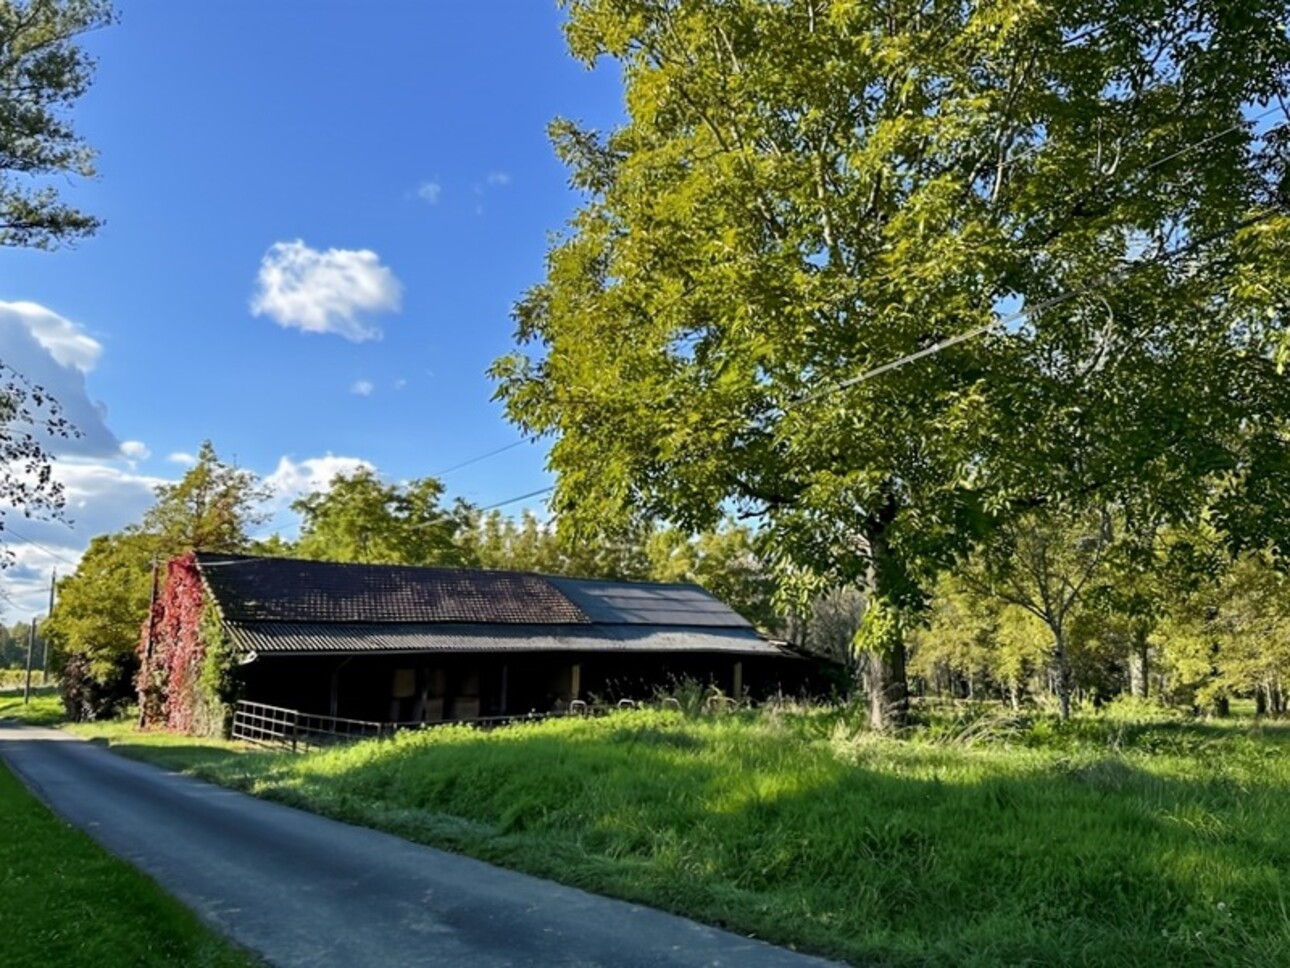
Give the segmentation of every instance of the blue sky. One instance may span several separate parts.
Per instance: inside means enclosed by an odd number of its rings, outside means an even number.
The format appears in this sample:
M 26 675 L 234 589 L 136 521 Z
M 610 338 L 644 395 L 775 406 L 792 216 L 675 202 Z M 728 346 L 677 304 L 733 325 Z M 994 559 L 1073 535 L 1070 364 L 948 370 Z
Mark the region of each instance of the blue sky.
M 545 136 L 549 120 L 562 115 L 605 129 L 621 115 L 621 88 L 612 68 L 588 71 L 565 52 L 559 9 L 544 0 L 176 3 L 157 0 L 119 0 L 120 22 L 88 39 L 100 62 L 95 85 L 72 113 L 81 132 L 100 153 L 98 180 L 66 186 L 66 196 L 107 221 L 96 237 L 58 252 L 0 251 L 0 353 L 56 392 L 86 433 L 58 461 L 75 526 L 13 520 L 9 621 L 40 607 L 34 590 L 53 564 L 66 571 L 93 534 L 135 521 L 158 481 L 176 479 L 202 440 L 274 483 L 282 506 L 297 492 L 363 460 L 392 480 L 429 475 L 518 439 L 491 398 L 486 366 L 511 345 L 510 305 L 541 274 L 549 233 L 559 229 L 578 202 Z M 446 476 L 449 491 L 481 505 L 499 501 L 548 485 L 543 448 L 526 444 Z

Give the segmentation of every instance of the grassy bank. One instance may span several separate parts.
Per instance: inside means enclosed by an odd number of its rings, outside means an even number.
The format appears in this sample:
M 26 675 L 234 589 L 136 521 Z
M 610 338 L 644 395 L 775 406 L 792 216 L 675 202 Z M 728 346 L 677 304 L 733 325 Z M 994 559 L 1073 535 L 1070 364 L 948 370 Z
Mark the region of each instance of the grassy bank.
M 912 742 L 851 733 L 838 713 L 812 712 L 687 719 L 670 712 L 635 712 L 598 720 L 554 721 L 483 732 L 448 727 L 306 756 L 237 753 L 202 741 L 192 748 L 122 732 L 113 740 L 124 752 L 166 762 L 228 785 L 596 890 L 653 904 L 764 937 L 871 965 L 1273 965 L 1290 951 L 1290 731 L 1284 728 L 1089 717 L 1064 725 L 1048 720 L 941 720 Z
M 209 966 L 213 968 L 244 968 L 257 963 L 209 931 L 190 912 L 130 866 L 108 855 L 87 837 L 62 823 L 32 797 L 6 768 L 0 764 L 0 811 L 6 831 L 0 842 L 0 909 L 3 913 L 3 929 L 0 933 L 0 962 L 9 968 L 58 965 L 62 968 L 116 966 Z
M 0 719 L 14 719 L 31 725 L 52 726 L 61 723 L 65 717 L 64 708 L 56 686 L 46 686 L 32 689 L 29 702 L 24 702 L 22 688 L 0 692 Z

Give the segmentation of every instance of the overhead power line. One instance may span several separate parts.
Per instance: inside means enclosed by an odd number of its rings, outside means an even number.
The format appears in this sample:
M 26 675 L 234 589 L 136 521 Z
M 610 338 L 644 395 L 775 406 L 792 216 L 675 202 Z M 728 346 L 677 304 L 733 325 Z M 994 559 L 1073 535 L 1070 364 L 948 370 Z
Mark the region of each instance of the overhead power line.
M 3 526 L 3 532 L 7 532 L 20 540 L 37 548 L 74 569 L 78 567 L 78 562 L 71 559 L 47 546 L 28 537 L 15 530 L 6 521 Z
M 437 478 L 498 455 L 521 445 L 526 441 L 521 439 L 499 448 L 494 449 L 436 472 L 430 476 Z
M 493 510 L 553 491 L 556 488 L 552 485 L 537 490 L 485 506 L 478 509 L 480 512 Z

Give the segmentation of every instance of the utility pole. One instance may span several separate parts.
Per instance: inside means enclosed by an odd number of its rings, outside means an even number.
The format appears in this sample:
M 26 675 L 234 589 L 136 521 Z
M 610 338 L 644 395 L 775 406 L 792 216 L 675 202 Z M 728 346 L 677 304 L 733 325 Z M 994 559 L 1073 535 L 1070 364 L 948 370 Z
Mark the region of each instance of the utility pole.
M 47 685 L 49 649 L 48 636 L 41 635 L 41 687 Z M 49 594 L 49 607 L 46 619 L 51 618 L 55 605 L 55 593 L 57 577 L 57 571 L 55 567 L 51 572 L 51 578 Z
M 153 652 L 153 634 L 155 622 L 155 611 L 158 589 L 158 577 L 159 559 L 155 553 L 152 559 L 151 586 L 145 642 L 145 655 L 140 677 L 139 706 L 138 726 L 141 728 L 147 725 L 147 694 L 151 686 L 152 669 L 151 664 Z
M 34 615 L 29 626 L 28 644 L 26 662 L 26 670 L 23 701 L 25 705 L 29 703 L 31 686 L 32 665 L 35 634 L 36 617 Z

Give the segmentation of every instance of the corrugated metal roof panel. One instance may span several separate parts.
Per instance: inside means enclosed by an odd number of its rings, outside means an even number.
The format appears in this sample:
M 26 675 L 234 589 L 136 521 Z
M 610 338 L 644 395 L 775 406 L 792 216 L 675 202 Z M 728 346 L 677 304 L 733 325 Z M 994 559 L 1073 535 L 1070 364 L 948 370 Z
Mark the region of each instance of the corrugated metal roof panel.
M 441 624 L 240 623 L 229 622 L 226 626 L 241 651 L 262 654 L 320 654 L 435 652 L 537 652 L 560 651 L 603 652 L 721 652 L 757 655 L 783 656 L 787 653 L 748 630 L 738 629 L 626 626 L 499 626 L 487 627 Z
M 751 628 L 751 624 L 732 609 L 716 599 L 697 584 L 656 584 L 550 577 L 548 581 L 566 596 L 595 623 L 638 625 L 674 625 L 694 627 L 731 628 Z
M 200 553 L 196 561 L 226 621 L 285 621 L 322 623 L 409 622 L 473 622 L 493 624 L 590 624 L 587 615 L 543 577 L 528 573 L 324 562 L 293 559 Z

